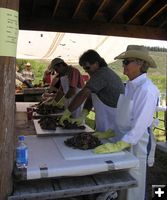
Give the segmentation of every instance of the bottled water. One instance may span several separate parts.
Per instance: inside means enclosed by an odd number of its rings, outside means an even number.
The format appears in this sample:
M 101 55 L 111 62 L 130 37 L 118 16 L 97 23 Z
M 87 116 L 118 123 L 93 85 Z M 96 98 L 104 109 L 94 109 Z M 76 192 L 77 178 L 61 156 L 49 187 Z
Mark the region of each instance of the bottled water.
M 25 143 L 25 138 L 22 134 L 21 136 L 18 136 L 18 146 L 16 148 L 16 164 L 18 168 L 26 168 L 28 164 L 28 148 L 26 144 Z

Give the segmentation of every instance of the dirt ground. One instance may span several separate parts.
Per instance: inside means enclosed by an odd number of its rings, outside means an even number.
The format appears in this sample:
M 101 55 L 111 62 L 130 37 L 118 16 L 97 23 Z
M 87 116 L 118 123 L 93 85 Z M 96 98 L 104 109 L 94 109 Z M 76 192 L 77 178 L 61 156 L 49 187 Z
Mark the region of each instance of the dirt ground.
M 151 200 L 152 190 L 152 185 L 166 185 L 167 183 L 167 153 L 164 152 L 157 149 L 156 148 L 155 161 L 154 166 L 149 168 L 148 170 L 147 177 L 147 181 L 148 181 L 147 185 L 148 191 L 148 195 L 149 199 L 147 200 Z

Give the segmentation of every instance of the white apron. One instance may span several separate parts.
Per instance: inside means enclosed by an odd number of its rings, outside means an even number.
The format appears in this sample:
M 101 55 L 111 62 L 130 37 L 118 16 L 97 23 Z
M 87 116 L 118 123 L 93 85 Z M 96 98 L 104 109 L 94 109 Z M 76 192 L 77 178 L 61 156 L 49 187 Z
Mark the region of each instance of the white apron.
M 91 95 L 92 97 L 92 101 L 95 112 L 96 131 L 105 131 L 109 129 L 115 130 L 115 120 L 116 108 L 113 108 L 104 104 L 98 97 L 96 94 L 92 93 Z
M 68 92 L 69 88 L 69 82 L 67 74 L 66 76 L 61 77 L 60 79 L 64 94 L 66 94 Z M 82 106 L 80 106 L 73 112 L 72 113 L 72 117 L 74 118 L 78 118 L 81 114 L 83 108 L 83 104 L 80 105 Z M 74 94 L 74 96 L 66 100 L 65 104 L 65 108 L 67 108 L 72 100 L 75 96 Z M 77 94 L 81 89 L 79 88 L 77 88 L 76 93 Z
M 149 140 L 149 135 L 147 131 L 143 134 L 143 136 L 137 144 L 132 146 L 131 150 L 130 150 L 139 160 L 139 167 L 137 168 L 130 169 L 130 172 L 132 176 L 136 179 L 138 183 L 138 187 L 129 189 L 127 191 L 127 196 L 126 200 L 144 200 L 145 196 L 145 190 L 146 176 L 147 156 L 147 147 Z M 126 132 L 126 131 L 130 130 L 131 126 L 131 116 L 133 104 L 133 101 L 129 99 L 125 96 L 124 95 L 120 95 L 120 97 L 118 101 L 117 111 L 116 118 L 117 130 L 119 130 L 122 135 L 123 136 Z M 151 148 L 150 153 L 153 153 Z

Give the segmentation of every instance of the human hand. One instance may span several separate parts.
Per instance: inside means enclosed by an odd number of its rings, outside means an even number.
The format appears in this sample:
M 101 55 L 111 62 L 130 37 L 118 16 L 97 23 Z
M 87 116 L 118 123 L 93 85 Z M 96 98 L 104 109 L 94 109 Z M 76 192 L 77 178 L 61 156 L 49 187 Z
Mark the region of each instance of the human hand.
M 46 92 L 42 94 L 42 100 L 44 100 L 44 101 L 51 97 L 54 98 L 56 96 L 52 93 L 48 93 Z
M 75 122 L 78 126 L 82 124 L 84 121 L 86 117 L 89 113 L 90 112 L 86 109 L 83 109 L 81 114 L 80 117 L 73 119 L 75 118 L 71 119 L 71 123 L 74 124 Z
M 62 126 L 64 126 L 64 121 L 69 121 L 70 122 L 71 121 L 70 116 L 71 116 L 71 112 L 67 109 L 66 109 L 61 117 L 59 121 L 59 124 Z
M 92 151 L 97 154 L 101 154 L 110 153 L 119 152 L 125 149 L 126 148 L 130 147 L 131 146 L 130 144 L 123 141 L 119 141 L 115 143 L 109 143 L 103 144 L 97 147 Z
M 109 129 L 106 131 L 102 132 L 98 132 L 98 131 L 94 133 L 93 132 L 93 136 L 94 136 L 100 139 L 107 139 L 113 137 L 117 136 L 116 135 L 116 134 L 113 130 Z

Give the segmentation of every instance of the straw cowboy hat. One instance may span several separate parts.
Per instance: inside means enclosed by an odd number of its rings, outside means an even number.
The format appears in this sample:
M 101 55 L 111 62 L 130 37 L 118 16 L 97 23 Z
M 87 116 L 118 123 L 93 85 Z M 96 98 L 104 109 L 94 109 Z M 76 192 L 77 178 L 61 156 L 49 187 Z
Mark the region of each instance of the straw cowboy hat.
M 149 53 L 146 47 L 137 45 L 128 45 L 126 51 L 122 53 L 113 59 L 119 59 L 134 58 L 140 59 L 146 61 L 148 63 L 148 67 L 152 68 L 156 68 L 157 66 L 155 62 L 149 54 Z
M 30 66 L 32 65 L 28 62 L 24 65 L 26 66 Z

